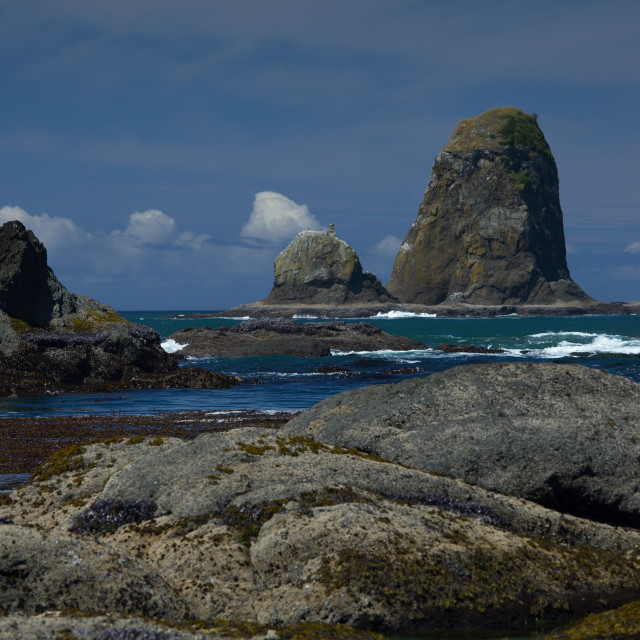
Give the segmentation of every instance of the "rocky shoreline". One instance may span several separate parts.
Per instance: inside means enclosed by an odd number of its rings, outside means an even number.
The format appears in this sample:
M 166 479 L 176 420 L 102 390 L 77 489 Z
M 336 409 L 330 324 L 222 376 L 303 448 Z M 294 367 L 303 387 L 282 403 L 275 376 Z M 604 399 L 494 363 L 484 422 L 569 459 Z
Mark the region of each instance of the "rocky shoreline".
M 514 626 L 539 619 L 564 620 L 640 601 L 640 535 L 636 425 L 640 410 L 640 386 L 628 380 L 580 366 L 520 363 L 463 366 L 424 378 L 344 392 L 291 419 L 249 415 L 242 422 L 217 424 L 219 415 L 190 414 L 141 419 L 133 436 L 136 419 L 118 416 L 122 431 L 101 442 L 76 443 L 51 455 L 27 484 L 0 498 L 0 638 L 44 638 L 64 628 L 69 638 L 127 638 L 126 629 L 137 629 L 132 638 L 374 638 L 375 631 L 458 626 Z M 161 435 L 160 425 L 177 434 L 187 425 L 190 441 Z

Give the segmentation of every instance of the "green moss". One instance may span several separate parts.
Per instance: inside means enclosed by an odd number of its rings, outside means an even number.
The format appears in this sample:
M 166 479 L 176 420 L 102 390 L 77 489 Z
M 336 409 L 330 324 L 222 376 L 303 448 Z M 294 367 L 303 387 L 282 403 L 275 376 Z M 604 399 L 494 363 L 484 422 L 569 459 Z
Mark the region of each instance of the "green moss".
M 79 443 L 75 443 L 65 448 L 55 452 L 33 473 L 32 480 L 37 481 L 43 481 L 57 475 L 72 471 L 79 471 L 85 468 L 82 456 L 85 450 L 85 446 Z
M 573 606 L 573 597 L 578 604 L 584 592 L 607 594 L 629 583 L 638 568 L 626 567 L 628 560 L 613 553 L 586 547 L 572 549 L 555 545 L 551 554 L 534 541 L 508 549 L 499 549 L 487 544 L 478 544 L 462 532 L 443 533 L 443 542 L 450 544 L 447 550 L 440 549 L 432 554 L 405 538 L 397 537 L 390 540 L 388 549 L 383 553 L 367 553 L 356 547 L 342 550 L 334 556 L 322 558 L 316 578 L 331 592 L 342 590 L 354 598 L 364 595 L 380 603 L 384 609 L 415 624 L 424 621 L 460 624 L 461 616 L 482 614 L 487 620 L 507 612 L 516 620 L 526 622 L 540 617 L 557 618 L 564 616 Z
M 640 636 L 640 601 L 636 601 L 613 610 L 598 614 L 592 614 L 580 621 L 545 636 L 545 640 L 628 640 L 637 640 Z
M 10 317 L 9 318 L 12 329 L 18 334 L 22 334 L 28 332 L 36 330 L 25 321 Z
M 212 515 L 221 519 L 223 523 L 238 530 L 238 541 L 248 547 L 257 538 L 263 525 L 275 515 L 285 510 L 285 505 L 289 502 L 289 498 L 276 501 L 268 501 L 256 504 L 247 503 L 238 505 L 232 504 L 220 505 L 222 506 Z M 339 504 L 358 502 L 364 502 L 365 498 L 346 485 L 339 487 L 327 487 L 320 491 L 302 493 L 297 499 L 299 504 L 298 517 L 311 515 L 311 509 Z
M 230 475 L 234 473 L 234 471 L 231 467 L 220 465 L 216 468 L 217 471 Z
M 263 455 L 266 451 L 271 450 L 275 450 L 276 448 L 270 445 L 259 445 L 249 444 L 239 441 L 235 443 L 237 446 L 247 453 L 253 455 Z
M 0 506 L 9 506 L 13 504 L 13 501 L 9 494 L 4 493 L 0 493 Z
M 130 437 L 130 438 L 126 440 L 125 444 L 128 445 L 134 445 L 139 444 L 145 441 L 146 440 L 146 436 L 141 435 L 137 435 L 137 436 Z
M 502 144 L 508 144 L 526 148 L 551 158 L 553 157 L 548 144 L 541 130 L 538 126 L 535 117 L 521 112 L 507 115 L 504 123 L 500 128 L 498 132 L 500 136 L 499 141 Z
M 73 317 L 65 322 L 65 328 L 75 332 L 94 331 L 100 328 L 103 323 L 130 323 L 113 311 L 98 312 L 96 311 L 88 311 L 79 316 Z
M 551 152 L 542 132 L 538 126 L 536 116 L 530 115 L 514 107 L 500 107 L 483 113 L 475 117 L 460 121 L 453 133 L 449 142 L 444 149 L 448 150 L 468 153 L 478 148 L 494 150 L 498 150 L 502 147 L 509 144 L 520 147 L 524 147 L 534 152 L 552 158 Z

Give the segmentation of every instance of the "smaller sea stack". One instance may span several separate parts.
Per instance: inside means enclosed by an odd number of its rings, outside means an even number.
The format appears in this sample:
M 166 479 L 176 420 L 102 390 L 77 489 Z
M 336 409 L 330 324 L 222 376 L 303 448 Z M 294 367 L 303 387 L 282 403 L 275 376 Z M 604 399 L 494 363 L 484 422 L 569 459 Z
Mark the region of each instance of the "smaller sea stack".
M 345 242 L 337 237 L 332 224 L 330 229 L 321 231 L 306 230 L 298 233 L 286 249 L 277 256 L 274 263 L 274 283 L 271 293 L 262 303 L 276 305 L 296 303 L 336 305 L 356 303 L 387 302 L 395 301 L 394 297 L 389 294 L 375 275 L 363 271 L 360 261 L 355 251 Z

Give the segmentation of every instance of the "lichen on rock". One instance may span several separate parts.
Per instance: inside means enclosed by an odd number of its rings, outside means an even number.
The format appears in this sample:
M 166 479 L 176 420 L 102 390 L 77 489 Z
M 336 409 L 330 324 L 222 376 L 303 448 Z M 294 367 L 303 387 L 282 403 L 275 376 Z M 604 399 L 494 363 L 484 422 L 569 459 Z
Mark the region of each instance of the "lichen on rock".
M 269 304 L 305 303 L 310 304 L 335 304 L 382 302 L 388 302 L 396 300 L 384 288 L 377 277 L 368 272 L 364 272 L 356 252 L 345 242 L 337 237 L 333 229 L 321 231 L 306 230 L 299 233 L 286 248 L 276 258 L 274 264 L 275 277 L 272 291 L 263 302 Z
M 502 107 L 460 122 L 434 162 L 429 183 L 416 220 L 410 229 L 398 253 L 387 289 L 402 302 L 428 304 L 472 304 L 481 305 L 583 303 L 592 301 L 571 278 L 567 264 L 557 168 L 551 151 L 534 115 L 529 115 L 513 107 Z

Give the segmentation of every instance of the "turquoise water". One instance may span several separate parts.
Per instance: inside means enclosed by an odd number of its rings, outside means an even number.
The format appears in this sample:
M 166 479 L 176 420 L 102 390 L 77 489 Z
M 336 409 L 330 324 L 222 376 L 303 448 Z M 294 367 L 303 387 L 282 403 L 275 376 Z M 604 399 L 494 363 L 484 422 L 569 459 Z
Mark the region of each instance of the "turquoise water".
M 519 317 L 477 318 L 388 317 L 365 319 L 388 333 L 408 336 L 423 342 L 429 348 L 407 352 L 382 351 L 378 352 L 339 353 L 324 358 L 256 357 L 232 359 L 208 358 L 186 361 L 182 366 L 198 366 L 239 376 L 250 381 L 235 388 L 209 391 L 195 390 L 146 390 L 112 394 L 64 394 L 56 398 L 0 398 L 0 416 L 105 413 L 115 412 L 136 413 L 198 409 L 230 410 L 234 409 L 293 410 L 306 409 L 330 395 L 349 389 L 374 384 L 394 382 L 414 376 L 422 376 L 462 364 L 502 361 L 551 361 L 581 364 L 606 370 L 640 382 L 640 316 Z M 210 319 L 170 318 L 185 310 L 120 312 L 126 319 L 148 325 L 157 330 L 163 340 L 179 329 L 191 326 L 217 326 L 237 324 L 238 319 Z M 446 354 L 432 349 L 440 343 L 462 344 L 505 349 L 502 355 Z M 317 373 L 317 368 L 324 365 L 336 365 L 349 371 L 334 373 Z M 313 319 L 298 319 L 307 323 Z
M 223 410 L 246 409 L 294 410 L 307 408 L 330 395 L 349 389 L 368 385 L 395 382 L 414 376 L 423 376 L 462 364 L 504 361 L 550 361 L 580 364 L 605 370 L 640 382 L 640 316 L 531 317 L 464 318 L 403 317 L 396 316 L 365 319 L 389 333 L 411 337 L 424 343 L 428 348 L 407 352 L 384 352 L 338 353 L 326 358 L 258 357 L 236 359 L 208 358 L 185 361 L 182 366 L 199 366 L 240 376 L 250 381 L 232 389 L 207 391 L 197 390 L 146 390 L 104 394 L 64 394 L 57 397 L 0 399 L 0 417 L 7 416 L 136 413 L 200 409 Z M 238 319 L 209 319 L 169 318 L 186 311 L 120 312 L 128 320 L 148 325 L 157 330 L 163 340 L 179 329 L 191 326 L 217 326 L 237 324 Z M 497 638 L 523 639 L 535 633 L 535 629 L 517 630 L 460 629 L 390 636 L 399 640 L 485 640 Z M 506 353 L 497 355 L 446 354 L 432 349 L 440 343 L 463 344 L 504 349 Z M 316 373 L 320 365 L 338 365 L 348 373 Z M 305 323 L 313 319 L 298 319 Z

